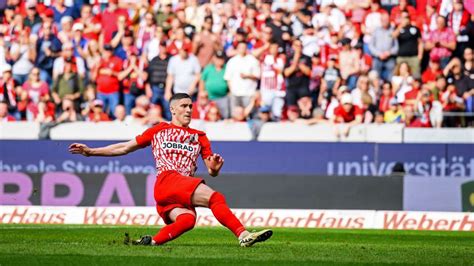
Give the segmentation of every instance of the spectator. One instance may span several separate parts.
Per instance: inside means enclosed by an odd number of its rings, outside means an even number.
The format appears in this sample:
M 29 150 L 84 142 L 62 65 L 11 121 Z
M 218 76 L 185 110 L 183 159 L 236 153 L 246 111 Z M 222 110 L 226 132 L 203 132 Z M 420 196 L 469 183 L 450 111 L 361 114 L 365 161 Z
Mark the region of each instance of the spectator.
M 452 11 L 448 14 L 447 19 L 448 25 L 453 31 L 456 35 L 459 35 L 466 27 L 469 21 L 469 18 L 470 14 L 464 9 L 464 5 L 462 0 L 453 0 L 453 6 Z
M 404 16 L 403 12 L 404 13 L 408 14 L 408 17 L 410 21 L 414 20 L 417 14 L 417 13 L 416 9 L 412 6 L 408 4 L 408 0 L 399 0 L 399 5 L 394 7 L 390 12 L 390 19 L 393 24 L 398 25 L 403 24 Z
M 54 61 L 53 68 L 53 80 L 56 80 L 60 74 L 64 73 L 66 61 L 70 63 L 72 68 L 72 71 L 76 73 L 80 76 L 81 80 L 84 80 L 86 73 L 86 69 L 84 60 L 79 56 L 74 56 L 74 46 L 72 42 L 65 42 L 62 46 L 61 56 L 57 57 Z
M 102 58 L 99 66 L 96 71 L 98 73 L 96 74 L 97 78 L 96 80 L 97 86 L 97 98 L 102 101 L 103 106 L 104 110 L 107 114 L 112 115 L 113 111 L 119 103 L 119 92 L 120 86 L 118 76 L 122 69 L 122 60 L 119 58 L 113 55 L 113 47 L 110 45 L 105 45 Z
M 166 44 L 165 40 L 164 31 L 162 27 L 161 26 L 157 26 L 153 35 L 152 36 L 150 41 L 148 41 L 144 48 L 143 52 L 146 56 L 148 62 L 151 62 L 154 58 L 158 56 L 162 50 L 163 48 L 165 56 L 166 54 Z
M 400 123 L 405 120 L 404 113 L 399 103 L 396 98 L 391 98 L 393 99 L 390 99 L 389 109 L 384 113 L 384 122 L 387 123 Z
M 40 98 L 44 97 L 44 96 L 49 94 L 49 88 L 48 84 L 44 81 L 40 80 L 40 70 L 37 68 L 33 68 L 30 73 L 27 81 L 22 85 L 23 89 L 26 93 L 26 97 L 27 97 L 26 101 L 28 102 L 27 111 L 27 121 L 33 121 L 36 116 L 37 118 L 38 112 L 38 105 L 40 101 Z
M 146 125 L 150 127 L 165 121 L 162 114 L 162 110 L 160 107 L 154 106 L 156 107 L 152 107 L 149 109 L 145 118 L 143 121 Z
M 64 99 L 67 99 L 73 102 L 75 108 L 77 108 L 79 105 L 80 98 L 84 91 L 84 85 L 83 81 L 81 77 L 77 72 L 72 58 L 65 58 L 63 65 L 62 73 L 58 75 L 55 79 L 53 83 L 52 90 L 52 96 L 54 103 L 59 106 Z
M 221 45 L 220 40 L 218 35 L 212 32 L 212 28 L 213 22 L 212 17 L 209 16 L 204 19 L 204 23 L 200 32 L 194 36 L 193 45 L 193 51 L 199 61 L 201 67 L 203 68 L 209 64 L 214 54 L 217 50 L 221 50 Z
M 378 110 L 383 113 L 387 111 L 389 109 L 390 105 L 390 101 L 393 97 L 393 91 L 392 86 L 390 82 L 384 82 L 384 83 L 382 86 L 382 94 L 379 101 L 379 106 Z
M 269 21 L 270 22 L 266 25 L 271 28 L 272 35 L 272 39 L 278 43 L 280 48 L 280 52 L 284 52 L 285 42 L 289 41 L 292 35 L 292 31 L 290 25 L 285 23 L 283 19 L 285 12 L 282 8 L 278 8 L 273 15 L 273 19 Z
M 239 106 L 246 110 L 251 105 L 252 99 L 255 95 L 258 83 L 257 82 L 260 76 L 260 68 L 259 63 L 253 55 L 247 53 L 247 44 L 244 42 L 239 42 L 237 49 L 237 54 L 228 61 L 225 72 L 224 77 L 227 81 L 230 92 L 231 111 L 234 115 L 234 109 Z
M 360 53 L 355 49 L 351 49 L 350 43 L 350 39 L 345 38 L 340 41 L 342 48 L 339 53 L 340 76 L 347 81 L 347 85 L 349 88 L 351 90 L 355 88 L 358 74 L 360 74 L 362 65 Z M 338 88 L 338 86 L 335 87 Z
M 462 97 L 466 100 L 468 105 L 469 105 L 470 98 L 472 97 L 471 93 L 472 93 L 474 86 L 474 79 L 470 78 L 470 75 L 466 76 L 462 70 L 461 61 L 457 58 L 453 58 L 443 71 L 443 73 L 447 78 L 447 82 L 450 84 L 454 84 L 457 90 L 458 96 Z M 472 106 L 472 101 L 471 104 Z
M 422 84 L 421 80 L 419 79 L 415 79 L 411 87 L 411 90 L 405 93 L 403 105 L 405 106 L 409 105 L 413 106 L 416 104 L 418 97 L 421 86 L 422 87 L 421 83 Z M 422 86 L 428 86 L 429 85 L 425 84 Z
M 207 115 L 207 121 L 210 122 L 217 122 L 222 119 L 222 115 L 221 117 L 219 109 L 217 106 L 212 106 L 209 110 L 208 114 Z
M 74 49 L 74 57 L 78 58 L 79 56 L 84 62 L 84 58 L 88 57 L 87 56 L 86 50 L 87 48 L 88 40 L 83 36 L 84 26 L 82 23 L 75 23 L 72 29 L 73 32 L 72 41 Z
M 201 67 L 200 67 L 198 59 L 191 53 L 192 46 L 188 45 L 183 45 L 179 50 L 178 54 L 170 58 L 169 63 L 167 67 L 167 77 L 165 91 L 165 98 L 168 102 L 174 93 L 186 93 L 192 96 L 197 92 L 197 88 L 200 78 Z
M 55 0 L 52 9 L 54 13 L 54 20 L 57 25 L 60 25 L 60 23 L 64 17 L 69 17 L 71 18 L 75 16 L 75 13 L 73 8 L 65 5 L 65 1 L 63 0 Z
M 466 105 L 466 111 L 469 112 L 474 112 L 474 62 L 473 49 L 471 48 L 466 48 L 464 51 L 464 56 L 463 54 L 464 60 L 463 68 L 464 76 L 465 76 L 469 78 L 469 87 L 472 89 L 461 92 L 463 91 L 458 91 L 458 95 L 460 95 L 464 98 Z
M 456 88 L 453 84 L 449 84 L 446 89 L 440 92 L 440 101 L 442 105 L 443 111 L 444 112 L 452 113 L 461 112 L 465 110 L 464 99 L 458 96 L 456 92 Z M 460 117 L 451 116 L 447 116 L 447 117 L 443 119 L 443 127 L 458 127 L 461 125 L 461 121 Z
M 360 108 L 362 108 L 363 103 L 362 99 L 365 94 L 369 95 L 372 99 L 371 103 L 372 102 L 376 102 L 376 93 L 373 87 L 370 86 L 369 79 L 367 76 L 363 75 L 361 76 L 360 76 L 357 82 L 357 87 L 353 90 L 351 91 L 352 99 L 352 104 Z
M 373 61 L 372 67 L 379 75 L 383 80 L 387 81 L 391 81 L 393 70 L 395 66 L 395 57 L 398 53 L 398 41 L 392 37 L 393 30 L 390 25 L 388 14 L 383 14 L 381 18 L 382 20 L 382 26 L 375 29 L 369 46 L 371 54 L 374 56 Z
M 378 125 L 380 125 L 384 124 L 384 113 L 379 111 L 376 111 L 374 119 L 374 123 Z
M 404 114 L 405 118 L 404 123 L 406 127 L 431 127 L 431 125 L 429 119 L 425 119 L 417 118 L 415 114 L 414 107 L 410 105 L 408 105 L 404 107 Z
M 29 28 L 33 31 L 31 32 L 36 32 L 37 28 L 41 25 L 41 19 L 39 15 L 38 14 L 35 3 L 29 2 L 31 3 L 27 3 L 26 8 L 26 16 L 24 22 L 25 27 Z
M 436 60 L 437 58 L 440 62 L 441 68 L 444 68 L 448 63 L 453 52 L 456 48 L 456 36 L 451 28 L 446 27 L 446 19 L 442 16 L 438 16 L 436 20 L 437 29 L 429 32 L 424 39 L 424 44 L 425 50 L 429 51 L 430 58 Z
M 81 114 L 83 117 L 87 117 L 92 110 L 94 103 L 95 98 L 96 100 L 96 91 L 94 86 L 90 84 L 86 87 L 86 88 L 82 96 L 82 100 L 83 100 L 80 106 L 82 111 L 81 110 Z
M 441 127 L 443 118 L 442 111 L 442 106 L 439 101 L 433 101 L 430 91 L 425 89 L 421 91 L 420 96 L 415 107 L 416 112 L 420 117 L 420 121 L 423 127 L 433 127 L 437 128 Z
M 135 107 L 131 110 L 131 115 L 135 121 L 139 122 L 141 124 L 146 124 L 147 122 L 147 114 L 151 107 L 151 104 L 149 98 L 144 95 L 143 95 L 136 97 L 135 103 Z
M 101 32 L 101 37 L 104 44 L 109 44 L 113 37 L 113 33 L 119 29 L 118 25 L 119 17 L 123 16 L 127 22 L 128 18 L 128 14 L 126 10 L 118 7 L 118 0 L 109 0 L 107 3 L 107 7 L 104 12 L 100 15 L 101 20 L 100 22 L 102 31 Z
M 260 85 L 260 90 L 262 98 L 262 105 L 270 107 L 272 119 L 276 121 L 280 120 L 285 100 L 285 87 L 283 75 L 283 71 L 285 64 L 285 57 L 283 54 L 279 54 L 278 49 L 278 43 L 271 43 L 268 52 L 262 55 L 262 58 L 260 66 L 261 70 Z
M 313 110 L 312 101 L 310 97 L 306 96 L 307 97 L 303 97 L 298 100 L 299 118 L 304 119 L 311 119 L 313 115 Z
M 380 2 L 376 0 L 373 1 L 371 1 L 370 8 L 363 19 L 363 22 L 361 26 L 361 30 L 364 35 L 363 40 L 365 46 L 364 51 L 368 52 L 369 50 L 373 54 L 368 48 L 369 44 L 373 41 L 373 34 L 376 29 L 382 27 L 382 16 L 386 16 L 388 20 L 388 14 L 386 10 L 380 8 Z
M 106 122 L 111 120 L 109 116 L 104 111 L 104 104 L 102 100 L 98 99 L 97 99 L 93 101 L 93 104 L 90 112 L 88 116 L 88 121 L 95 122 Z
M 80 114 L 76 112 L 76 109 L 72 100 L 68 99 L 64 99 L 61 104 L 61 112 L 56 121 L 58 123 L 82 121 L 83 119 Z
M 192 114 L 192 119 L 201 120 L 207 120 L 209 111 L 212 107 L 216 106 L 215 103 L 210 101 L 208 97 L 208 93 L 204 90 L 200 90 L 202 91 L 199 91 L 196 103 L 193 107 Z
M 363 119 L 363 111 L 357 106 L 352 104 L 352 97 L 349 93 L 344 93 L 341 97 L 341 103 L 334 111 L 334 115 L 331 121 L 336 124 L 341 124 L 342 126 L 336 127 L 336 135 L 339 139 L 342 133 L 346 137 L 349 135 L 351 127 L 362 123 Z
M 171 118 L 171 114 L 169 108 L 169 104 L 165 97 L 165 91 L 167 74 L 167 70 L 169 59 L 166 50 L 166 44 L 164 41 L 160 43 L 159 50 L 159 55 L 153 58 L 150 62 L 147 69 L 148 77 L 148 81 L 149 83 L 146 90 L 148 96 L 153 104 L 159 104 L 163 111 L 164 116 L 169 122 Z
M 302 54 L 302 45 L 300 40 L 294 40 L 292 46 L 292 50 L 285 65 L 283 73 L 286 78 L 287 85 L 286 92 L 286 103 L 289 107 L 297 104 L 298 99 L 310 95 L 309 90 L 309 86 L 311 71 L 311 59 L 307 56 Z
M 45 94 L 40 96 L 40 101 L 38 104 L 38 113 L 34 121 L 39 123 L 42 124 L 47 124 L 51 123 L 55 121 L 55 114 L 56 108 L 55 104 L 51 101 L 49 94 Z M 39 134 L 42 135 L 42 133 Z M 39 130 L 42 131 L 44 130 Z
M 228 119 L 230 115 L 230 100 L 228 96 L 229 91 L 227 82 L 224 78 L 225 72 L 226 71 L 225 58 L 223 51 L 217 51 L 214 56 L 211 63 L 206 66 L 203 71 L 201 76 L 200 85 L 200 91 L 204 90 L 207 91 L 210 100 L 216 103 L 217 107 L 218 107 L 220 116 L 225 119 Z
M 172 3 L 168 3 L 161 5 L 162 9 L 163 10 L 158 10 L 158 12 L 156 12 L 155 19 L 157 23 L 157 25 L 162 26 L 165 31 L 169 30 L 171 26 L 170 23 L 176 15 L 173 12 L 172 7 Z
M 313 102 L 313 106 L 318 106 L 318 99 L 321 92 L 322 77 L 324 73 L 325 69 L 321 62 L 319 53 L 316 53 L 312 56 L 311 61 L 312 63 L 310 80 L 309 89 Z
M 91 40 L 87 43 L 87 47 L 85 57 L 86 64 L 89 71 L 88 73 L 88 77 L 87 77 L 90 81 L 95 82 L 97 78 L 97 69 L 99 68 L 102 57 L 101 51 L 98 42 L 95 40 Z
M 413 76 L 412 76 L 410 67 L 407 62 L 402 62 L 396 66 L 393 77 L 392 78 L 392 85 L 393 91 L 397 100 L 400 102 L 404 102 L 404 97 L 407 92 L 411 90 L 411 87 L 414 80 Z
M 297 122 L 300 118 L 300 111 L 298 107 L 299 106 L 293 105 L 291 106 L 289 106 L 286 111 L 287 122 Z
M 152 38 L 155 33 L 156 26 L 156 22 L 153 13 L 149 11 L 147 11 L 143 17 L 144 18 L 140 21 L 137 33 L 136 44 L 137 49 L 141 51 L 146 47 L 147 47 Z
M 428 68 L 424 71 L 421 78 L 423 83 L 427 83 L 434 82 L 436 79 L 436 77 L 443 74 L 442 70 L 440 67 L 439 59 L 433 58 L 431 58 L 429 62 Z
M 12 69 L 10 65 L 7 64 L 3 66 L 2 73 L 2 77 L 0 81 L 0 102 L 5 102 L 7 105 L 8 112 L 16 118 L 19 119 L 19 114 L 17 108 L 17 100 L 16 83 L 12 76 Z
M 175 30 L 170 38 L 170 41 L 167 48 L 167 53 L 172 56 L 174 56 L 178 54 L 180 50 L 184 49 L 188 51 L 188 53 L 192 53 L 192 44 L 191 42 L 186 36 L 183 28 L 180 27 Z
M 30 34 L 29 29 L 25 29 L 20 32 L 19 38 L 12 43 L 10 48 L 9 55 L 10 59 L 14 62 L 12 67 L 12 71 L 13 77 L 17 82 L 18 84 L 22 85 L 27 79 L 29 73 L 34 66 L 33 63 L 35 60 L 36 54 L 34 45 L 33 38 L 30 38 Z
M 423 43 L 421 39 L 421 35 L 420 31 L 417 27 L 410 24 L 410 16 L 408 11 L 401 11 L 401 23 L 397 27 L 393 33 L 393 37 L 397 39 L 399 45 L 398 56 L 396 60 L 398 65 L 402 62 L 406 62 L 412 71 L 414 78 L 420 78 L 420 65 L 423 53 Z
M 100 23 L 100 19 L 93 14 L 92 11 L 92 6 L 87 4 L 84 4 L 81 9 L 80 14 L 80 18 L 79 18 L 75 21 L 74 26 L 78 24 L 83 26 L 83 36 L 85 39 L 89 41 L 93 40 L 98 41 L 100 32 L 101 32 L 102 28 Z
M 124 103 L 126 110 L 126 114 L 129 115 L 131 114 L 131 110 L 134 106 L 136 97 L 140 95 L 144 94 L 145 86 L 145 82 L 147 79 L 148 73 L 144 70 L 146 66 L 142 59 L 138 57 L 136 52 L 132 51 L 127 58 L 123 63 L 123 71 L 118 74 L 118 79 L 122 81 L 122 90 L 124 98 Z
M 8 105 L 6 102 L 0 101 L 0 123 L 5 122 L 9 122 L 16 121 L 15 117 L 9 114 L 8 109 Z
M 126 110 L 124 105 L 118 104 L 120 105 L 117 105 L 114 111 L 114 115 L 115 119 L 114 122 L 128 124 L 132 122 L 133 120 L 132 116 L 126 114 Z
M 52 29 L 52 25 L 48 23 L 43 23 L 42 32 L 41 36 L 37 41 L 36 48 L 36 52 L 37 56 L 36 59 L 35 66 L 41 69 L 41 80 L 43 80 L 50 84 L 52 83 L 52 74 L 54 62 L 55 59 L 58 55 L 61 48 L 61 43 L 58 38 L 54 34 Z
M 72 28 L 73 22 L 73 18 L 69 16 L 65 16 L 61 18 L 61 26 L 60 31 L 59 31 L 57 36 L 61 43 L 71 42 L 73 39 L 73 32 Z
M 257 140 L 259 134 L 263 125 L 268 122 L 271 122 L 271 110 L 272 109 L 267 106 L 263 106 L 258 110 L 256 118 L 251 120 L 250 127 L 252 134 L 253 140 Z

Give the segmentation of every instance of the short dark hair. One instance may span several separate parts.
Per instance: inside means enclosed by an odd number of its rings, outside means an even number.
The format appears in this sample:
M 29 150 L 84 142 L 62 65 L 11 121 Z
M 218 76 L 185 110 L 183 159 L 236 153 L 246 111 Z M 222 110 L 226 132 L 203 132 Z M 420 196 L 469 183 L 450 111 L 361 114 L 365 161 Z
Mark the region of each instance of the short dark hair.
M 177 93 L 173 95 L 170 100 L 170 103 L 175 100 L 187 99 L 191 99 L 191 98 L 188 94 L 184 93 Z

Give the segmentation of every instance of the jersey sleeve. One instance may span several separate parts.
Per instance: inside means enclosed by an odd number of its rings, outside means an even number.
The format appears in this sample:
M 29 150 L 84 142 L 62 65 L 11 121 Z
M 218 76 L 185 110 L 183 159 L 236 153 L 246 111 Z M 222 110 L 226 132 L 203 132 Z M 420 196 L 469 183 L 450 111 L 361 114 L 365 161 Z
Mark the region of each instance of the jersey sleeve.
M 204 159 L 206 159 L 213 154 L 210 142 L 205 133 L 201 133 L 203 134 L 199 134 L 199 142 L 201 146 L 201 157 Z
M 136 141 L 139 146 L 145 147 L 150 145 L 154 135 L 161 127 L 161 123 L 144 131 L 142 134 L 135 137 Z

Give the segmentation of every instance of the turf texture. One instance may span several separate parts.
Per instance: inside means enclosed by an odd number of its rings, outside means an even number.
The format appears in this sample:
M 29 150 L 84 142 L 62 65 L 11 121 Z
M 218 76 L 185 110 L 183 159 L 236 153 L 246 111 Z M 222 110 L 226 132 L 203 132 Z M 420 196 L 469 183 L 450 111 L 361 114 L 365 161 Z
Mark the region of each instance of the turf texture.
M 133 239 L 145 234 L 154 234 L 158 228 L 133 226 L 75 226 L 53 225 L 0 225 L 0 266 L 9 265 L 162 265 L 302 265 L 329 264 L 407 264 L 474 265 L 474 232 L 387 231 L 377 230 L 286 229 L 275 228 L 273 237 L 265 243 L 259 243 L 250 248 L 241 248 L 231 233 L 222 227 L 214 228 L 199 227 L 173 241 L 159 247 L 125 245 L 123 242 L 126 231 Z

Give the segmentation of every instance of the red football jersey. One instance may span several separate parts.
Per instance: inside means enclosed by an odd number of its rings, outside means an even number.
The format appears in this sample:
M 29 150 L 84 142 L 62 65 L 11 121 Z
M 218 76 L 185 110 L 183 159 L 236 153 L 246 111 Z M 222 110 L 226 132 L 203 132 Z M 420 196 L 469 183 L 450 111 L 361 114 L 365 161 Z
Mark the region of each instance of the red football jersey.
M 151 127 L 142 134 L 136 137 L 137 144 L 144 147 L 151 145 L 156 164 L 157 174 L 167 171 L 174 170 L 185 176 L 193 176 L 197 166 L 197 161 L 199 154 L 205 159 L 213 154 L 208 138 L 204 132 L 190 128 L 179 127 L 170 123 L 163 122 Z

